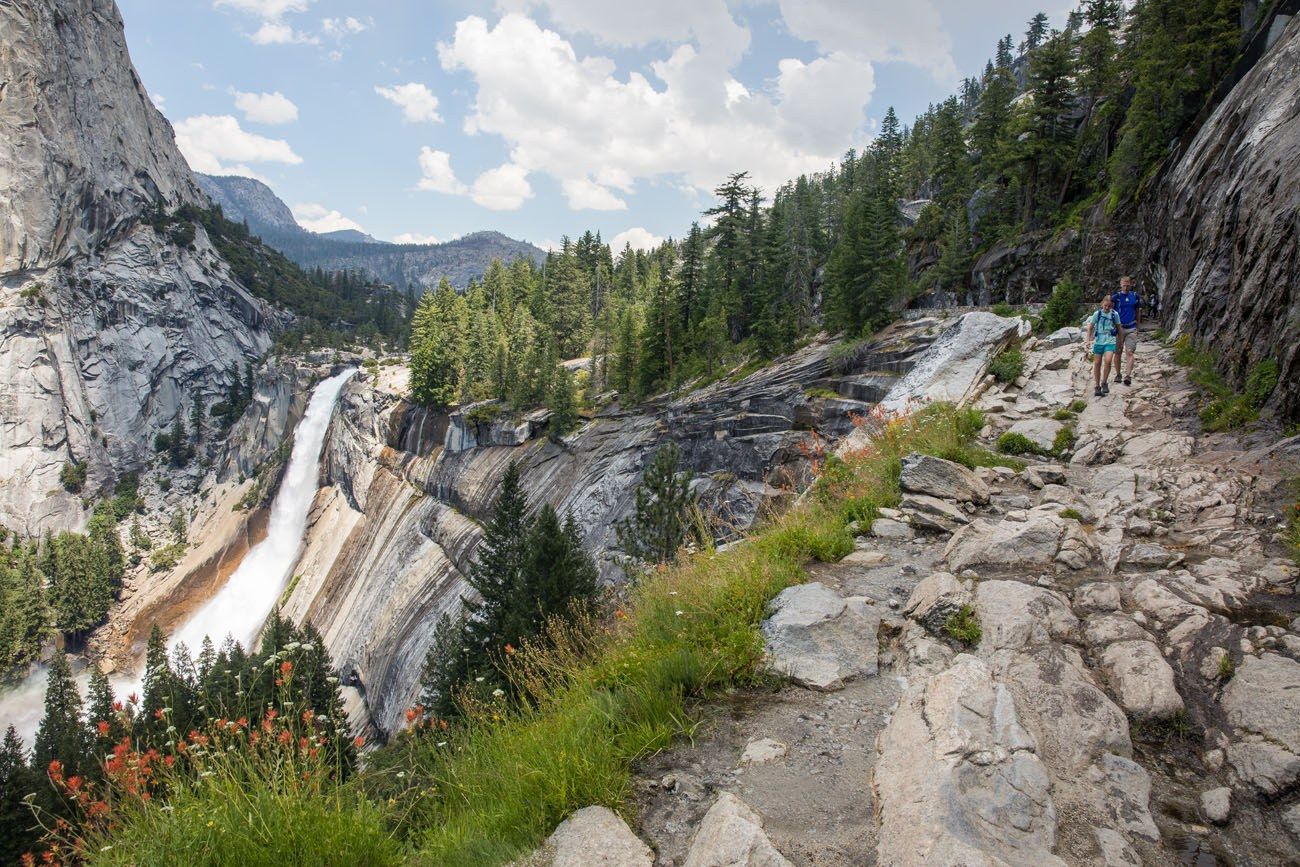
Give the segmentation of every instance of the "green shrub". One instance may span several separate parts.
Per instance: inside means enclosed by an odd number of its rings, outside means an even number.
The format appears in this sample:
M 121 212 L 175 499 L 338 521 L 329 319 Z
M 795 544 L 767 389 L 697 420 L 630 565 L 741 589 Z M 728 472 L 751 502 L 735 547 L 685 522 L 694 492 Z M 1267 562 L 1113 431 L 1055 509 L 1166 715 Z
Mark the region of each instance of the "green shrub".
M 1041 331 L 1051 333 L 1063 327 L 1077 325 L 1081 317 L 1080 312 L 1083 301 L 1083 289 L 1069 277 L 1064 277 L 1054 286 L 1050 297 L 1042 312 L 1040 323 Z
M 87 477 L 87 461 L 82 460 L 73 462 L 65 462 L 60 473 L 60 484 L 68 491 L 72 493 L 78 493 L 82 491 Z
M 1067 408 L 1063 408 L 1056 410 L 1052 415 L 1052 419 L 1060 421 L 1068 421 L 1075 418 L 1075 413 Z
M 1070 411 L 1077 414 L 1082 412 L 1086 409 L 1088 405 L 1086 401 L 1079 399 L 1077 399 L 1071 403 L 1069 407 Z
M 176 567 L 184 555 L 187 547 L 186 543 L 178 541 L 160 548 L 153 552 L 149 559 L 151 570 L 157 572 L 168 571 Z
M 1027 437 L 1021 434 L 1008 431 L 1000 435 L 997 441 L 997 448 L 1000 453 L 1013 455 L 1038 454 L 1042 451 L 1036 444 Z
M 1053 443 L 1052 454 L 1059 457 L 1069 452 L 1073 447 L 1077 438 L 1073 427 L 1069 425 L 1065 425 L 1055 435 Z
M 1059 516 L 1064 519 L 1082 522 L 1083 518 L 1082 514 L 1076 509 L 1068 507 L 1059 511 Z
M 837 392 L 831 389 L 823 387 L 812 387 L 805 389 L 804 395 L 808 400 L 822 399 L 838 399 L 842 396 Z
M 1258 408 L 1263 406 L 1276 387 L 1280 378 L 1278 363 L 1270 358 L 1263 361 L 1253 366 L 1248 373 L 1244 390 L 1244 395 L 1251 406 Z
M 1230 652 L 1226 652 L 1220 657 L 1217 669 L 1217 677 L 1222 683 L 1230 680 L 1235 673 L 1235 664 Z
M 1025 364 L 1023 355 L 1017 347 L 1008 347 L 998 354 L 991 363 L 989 369 L 997 381 L 1002 383 L 1013 382 L 1023 374 Z
M 942 627 L 943 632 L 955 640 L 972 647 L 978 645 L 982 637 L 982 631 L 975 608 L 968 603 L 947 618 Z

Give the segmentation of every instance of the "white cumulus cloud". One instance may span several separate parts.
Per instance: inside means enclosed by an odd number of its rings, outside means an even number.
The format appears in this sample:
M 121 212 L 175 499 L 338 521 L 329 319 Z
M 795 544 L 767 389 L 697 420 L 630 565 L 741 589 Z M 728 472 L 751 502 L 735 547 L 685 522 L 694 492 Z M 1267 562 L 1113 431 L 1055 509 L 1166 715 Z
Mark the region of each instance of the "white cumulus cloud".
M 301 203 L 294 205 L 291 209 L 295 220 L 304 228 L 311 232 L 322 233 L 349 229 L 364 232 L 362 226 L 339 212 L 317 203 Z
M 292 44 L 316 44 L 319 40 L 310 35 L 297 30 L 287 23 L 280 21 L 265 21 L 258 29 L 247 37 L 256 44 L 263 45 Z
M 321 24 L 321 30 L 325 35 L 339 37 L 358 34 L 367 30 L 374 24 L 372 20 L 363 21 L 351 16 L 339 18 L 323 18 Z
M 412 244 L 429 245 L 441 243 L 440 239 L 433 235 L 427 234 L 407 232 L 399 234 L 393 238 L 393 242 L 399 244 Z
M 280 92 L 266 93 L 237 92 L 233 95 L 236 108 L 242 112 L 247 121 L 272 125 L 290 123 L 297 120 L 299 114 L 297 106 Z
M 425 146 L 421 150 L 419 161 L 422 176 L 415 187 L 420 190 L 438 192 L 462 196 L 469 189 L 457 179 L 450 163 L 450 155 L 446 152 Z
M 944 29 L 941 15 L 933 0 L 911 0 L 902 4 L 888 0 L 857 0 L 847 3 L 842 0 L 778 0 L 781 14 L 790 33 L 799 39 L 815 43 L 823 52 L 841 52 L 858 55 L 868 61 L 901 61 L 929 70 L 940 82 L 951 83 L 958 79 L 958 71 L 952 56 L 952 39 Z
M 227 7 L 269 20 L 279 19 L 288 12 L 301 12 L 307 9 L 312 0 L 213 0 L 214 8 Z
M 228 115 L 199 115 L 183 119 L 174 126 L 177 145 L 193 169 L 210 174 L 232 174 L 236 164 L 269 162 L 296 165 L 302 163 L 302 158 L 295 153 L 287 141 L 265 137 L 243 130 L 235 117 Z
M 520 14 L 507 14 L 494 26 L 474 15 L 459 21 L 451 41 L 438 45 L 441 64 L 448 72 L 468 72 L 477 88 L 464 127 L 469 134 L 489 134 L 503 138 L 518 178 L 537 171 L 557 179 L 572 208 L 621 209 L 640 180 L 662 178 L 707 191 L 739 167 L 749 169 L 755 181 L 768 190 L 799 174 L 824 169 L 850 146 L 865 140 L 864 108 L 875 86 L 869 63 L 846 54 L 833 54 L 809 63 L 786 61 L 767 91 L 753 93 L 736 84 L 727 70 L 747 41 L 720 24 L 712 32 L 693 22 L 690 31 L 701 45 L 681 44 L 650 65 L 658 85 L 636 70 L 620 76 L 611 58 L 582 55 L 561 35 Z M 606 36 L 630 39 L 633 35 L 612 30 Z M 661 34 L 676 25 L 662 24 Z
M 426 85 L 415 81 L 390 87 L 377 86 L 374 91 L 387 100 L 400 107 L 405 120 L 415 122 L 440 122 L 442 119 L 437 111 L 439 103 L 437 98 Z
M 493 210 L 518 210 L 525 201 L 533 196 L 533 190 L 527 179 L 527 170 L 514 163 L 506 163 L 501 166 L 485 171 L 476 178 L 470 189 L 470 196 L 473 201 L 483 207 Z
M 570 208 L 577 210 L 586 209 L 607 211 L 627 209 L 627 204 L 609 189 L 586 178 L 563 180 L 562 187 Z
M 615 235 L 610 241 L 610 245 L 615 254 L 622 250 L 625 246 L 629 245 L 636 250 L 652 250 L 662 244 L 665 239 L 650 232 L 642 227 L 633 227 Z

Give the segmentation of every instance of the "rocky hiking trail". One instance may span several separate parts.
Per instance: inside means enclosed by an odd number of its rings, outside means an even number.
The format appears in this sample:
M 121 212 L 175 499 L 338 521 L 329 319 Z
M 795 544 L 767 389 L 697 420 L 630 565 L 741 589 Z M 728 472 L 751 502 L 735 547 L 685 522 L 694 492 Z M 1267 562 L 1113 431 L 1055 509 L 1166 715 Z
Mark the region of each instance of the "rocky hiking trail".
M 1011 430 L 1051 449 L 1064 425 L 1074 432 L 1073 448 L 1051 457 L 1027 456 L 1025 470 L 966 467 L 919 455 L 904 460 L 901 507 L 883 516 L 840 563 L 810 565 L 807 581 L 774 599 L 763 628 L 770 665 L 784 679 L 772 690 L 738 693 L 712 705 L 691 740 L 639 764 L 633 828 L 602 807 L 583 809 L 556 830 L 538 864 L 705 865 L 1275 865 L 1300 863 L 1300 626 L 1294 565 L 1279 537 L 1279 518 L 1286 482 L 1300 471 L 1300 439 L 1199 434 L 1195 390 L 1167 349 L 1144 334 L 1133 384 L 1096 399 L 1076 329 L 1025 345 L 1025 375 L 1007 387 L 986 382 L 974 405 L 985 412 L 984 446 Z

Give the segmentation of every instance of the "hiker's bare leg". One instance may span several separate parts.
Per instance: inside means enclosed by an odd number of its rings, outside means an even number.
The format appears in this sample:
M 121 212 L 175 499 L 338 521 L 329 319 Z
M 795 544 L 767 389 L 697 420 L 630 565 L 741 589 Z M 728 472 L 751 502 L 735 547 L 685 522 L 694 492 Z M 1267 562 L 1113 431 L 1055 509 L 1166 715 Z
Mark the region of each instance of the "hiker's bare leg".
M 1101 372 L 1103 357 L 1101 354 L 1094 354 L 1093 359 L 1093 370 L 1094 386 L 1099 388 L 1101 381 Z

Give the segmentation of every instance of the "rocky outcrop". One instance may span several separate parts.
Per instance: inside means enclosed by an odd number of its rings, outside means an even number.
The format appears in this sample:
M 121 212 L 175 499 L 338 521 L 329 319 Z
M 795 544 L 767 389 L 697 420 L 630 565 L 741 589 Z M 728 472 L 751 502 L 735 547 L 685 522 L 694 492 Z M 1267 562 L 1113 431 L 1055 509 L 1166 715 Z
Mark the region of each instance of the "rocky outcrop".
M 772 669 L 802 686 L 822 690 L 836 690 L 855 677 L 874 675 L 877 670 L 877 638 L 878 618 L 872 618 L 863 598 L 843 598 L 820 583 L 812 583 L 787 588 L 771 602 L 771 615 L 763 624 L 766 652 Z
M 118 11 L 111 0 L 12 1 L 0 4 L 0 289 L 0 523 L 23 534 L 80 527 L 86 518 L 84 502 L 104 492 L 120 473 L 140 470 L 151 454 L 155 435 L 188 416 L 196 398 L 210 404 L 225 394 L 232 371 L 264 356 L 282 319 L 241 285 L 199 226 L 191 243 L 180 245 L 139 220 L 146 208 L 205 202 L 162 117 L 151 104 L 129 62 Z M 62 488 L 59 473 L 67 463 L 87 465 L 87 483 L 78 495 Z
M 1273 400 L 1284 414 L 1300 419 L 1300 298 L 1294 290 L 1295 276 L 1300 269 L 1300 228 L 1294 219 L 1300 201 L 1300 81 L 1300 17 L 1296 17 L 1252 70 L 1232 89 L 1163 178 L 1148 217 L 1149 246 L 1167 325 L 1173 335 L 1186 334 L 1219 354 L 1223 368 L 1240 386 L 1250 366 L 1271 357 L 1280 365 L 1280 385 Z
M 46 268 L 85 254 L 130 228 L 143 208 L 161 200 L 171 206 L 205 200 L 173 140 L 172 129 L 146 95 L 128 56 L 121 19 L 113 0 L 11 0 L 0 5 L 0 81 L 5 83 L 0 92 L 0 274 Z
M 541 849 L 519 863 L 517 867 L 651 867 L 654 862 L 652 850 L 637 838 L 619 816 L 607 808 L 599 806 L 590 806 L 577 811 L 559 825 Z

